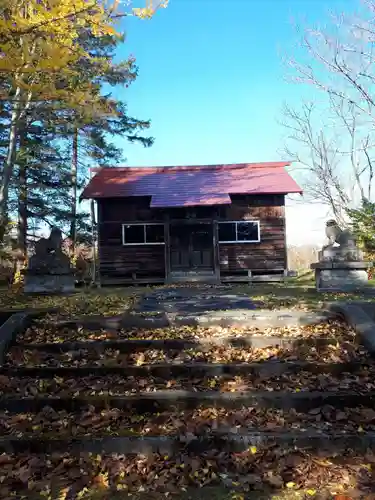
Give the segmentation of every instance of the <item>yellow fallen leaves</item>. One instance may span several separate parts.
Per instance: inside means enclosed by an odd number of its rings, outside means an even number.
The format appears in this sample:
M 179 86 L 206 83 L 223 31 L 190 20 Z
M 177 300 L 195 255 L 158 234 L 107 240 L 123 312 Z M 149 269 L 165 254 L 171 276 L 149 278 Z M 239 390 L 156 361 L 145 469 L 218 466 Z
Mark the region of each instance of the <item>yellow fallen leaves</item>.
M 314 462 L 318 465 L 319 465 L 323 467 L 328 467 L 333 465 L 332 461 L 331 461 L 327 459 L 323 460 L 325 459 L 318 460 L 320 459 L 313 458 L 313 462 Z
M 125 484 L 120 483 L 116 485 L 116 490 L 119 491 L 123 491 L 128 489 L 128 486 Z
M 361 464 L 361 467 L 369 471 L 373 470 L 372 469 L 372 465 L 370 464 Z
M 90 315 L 101 315 L 106 316 L 120 314 L 132 305 L 139 295 L 137 289 L 127 290 L 107 290 L 103 291 L 82 289 L 73 295 L 67 296 L 28 296 L 23 293 L 12 290 L 1 291 L 0 296 L 0 307 L 5 308 L 19 309 L 28 308 L 56 308 L 63 314 L 71 316 Z
M 107 489 L 109 488 L 109 484 L 108 473 L 99 473 L 98 475 L 93 478 L 93 483 L 97 488 L 102 489 Z

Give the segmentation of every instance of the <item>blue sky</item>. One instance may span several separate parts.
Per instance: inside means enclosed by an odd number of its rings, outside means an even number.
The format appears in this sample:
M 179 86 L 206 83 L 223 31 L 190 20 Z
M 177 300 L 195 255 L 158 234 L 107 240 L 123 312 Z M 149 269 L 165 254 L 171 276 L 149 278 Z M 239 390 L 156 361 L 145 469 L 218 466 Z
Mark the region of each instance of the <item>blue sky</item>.
M 124 150 L 129 165 L 174 165 L 271 161 L 282 159 L 283 136 L 284 130 L 278 122 L 283 102 L 294 105 L 311 94 L 312 89 L 288 82 L 283 57 L 297 52 L 297 37 L 292 21 L 310 25 L 325 21 L 330 10 L 353 10 L 356 0 L 170 0 L 169 8 L 160 10 L 150 22 L 128 17 L 124 26 L 128 38 L 117 54 L 120 59 L 133 53 L 139 66 L 139 77 L 129 89 L 119 89 L 115 93 L 127 102 L 130 115 L 152 120 L 151 134 L 155 139 L 155 144 L 148 149 L 119 140 Z M 308 218 L 311 207 L 292 204 L 288 216 L 291 222 Z M 322 233 L 322 219 L 326 211 L 316 223 L 315 234 Z M 289 230 L 288 236 L 290 243 L 296 243 L 297 233 Z M 140 4 L 145 0 L 136 0 Z

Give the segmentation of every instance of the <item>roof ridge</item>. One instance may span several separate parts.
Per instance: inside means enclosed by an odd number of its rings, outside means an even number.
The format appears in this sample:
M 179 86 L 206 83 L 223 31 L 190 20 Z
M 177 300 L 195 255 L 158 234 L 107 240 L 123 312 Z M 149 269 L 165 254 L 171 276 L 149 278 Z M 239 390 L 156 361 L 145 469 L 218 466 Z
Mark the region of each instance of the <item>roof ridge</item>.
M 302 192 L 285 167 L 292 162 L 264 162 L 262 163 L 251 163 L 208 165 L 204 166 L 200 165 L 177 167 L 124 167 L 96 169 L 91 173 L 95 173 L 82 193 L 81 198 L 96 198 L 142 196 L 157 196 L 160 192 L 170 205 L 173 201 L 173 206 L 187 206 L 189 200 L 184 199 L 186 191 L 191 194 L 197 191 L 200 195 L 201 201 L 196 198 L 190 201 L 199 205 L 219 203 L 223 189 L 226 193 L 249 194 L 280 194 Z
M 94 172 L 108 171 L 117 172 L 130 171 L 128 170 L 147 172 L 149 171 L 156 172 L 185 171 L 208 170 L 232 170 L 244 168 L 283 168 L 290 165 L 291 161 L 277 162 L 260 162 L 244 163 L 222 164 L 207 164 L 205 165 L 201 164 L 191 165 L 157 166 L 126 166 L 104 167 L 95 167 L 91 169 Z

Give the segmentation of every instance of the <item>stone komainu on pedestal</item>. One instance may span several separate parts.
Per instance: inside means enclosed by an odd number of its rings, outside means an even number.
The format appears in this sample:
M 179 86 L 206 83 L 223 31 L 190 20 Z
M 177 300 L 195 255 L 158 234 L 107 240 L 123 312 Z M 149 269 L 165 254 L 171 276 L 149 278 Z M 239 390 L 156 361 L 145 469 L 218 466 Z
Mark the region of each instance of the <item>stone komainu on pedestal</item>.
M 326 234 L 328 242 L 319 253 L 319 262 L 311 264 L 311 269 L 315 270 L 316 287 L 318 291 L 340 291 L 345 292 L 358 290 L 367 285 L 368 279 L 367 270 L 372 264 L 363 260 L 363 252 L 358 248 L 355 236 L 348 230 L 342 230 L 334 220 L 329 220 L 326 224 Z
M 60 230 L 54 227 L 51 231 L 49 238 L 42 238 L 36 242 L 34 255 L 29 260 L 28 267 L 25 272 L 25 284 L 24 289 L 26 293 L 64 293 L 74 291 L 75 283 L 74 271 L 71 266 L 70 259 L 61 249 L 62 241 L 62 234 Z

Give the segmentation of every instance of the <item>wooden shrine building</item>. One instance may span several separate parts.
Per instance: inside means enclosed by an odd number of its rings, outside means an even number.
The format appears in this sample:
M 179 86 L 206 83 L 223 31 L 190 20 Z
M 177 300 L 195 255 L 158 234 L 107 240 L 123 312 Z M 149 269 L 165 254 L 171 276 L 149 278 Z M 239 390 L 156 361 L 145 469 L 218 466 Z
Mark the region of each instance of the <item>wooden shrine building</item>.
M 286 230 L 285 223 L 285 196 L 289 193 L 301 193 L 301 189 L 287 172 L 288 162 L 218 165 L 207 166 L 134 168 L 126 167 L 102 168 L 98 170 L 82 193 L 81 199 L 95 199 L 97 204 L 99 272 L 101 284 L 152 283 L 168 283 L 190 281 L 214 282 L 260 280 L 273 280 L 282 277 L 287 267 Z

